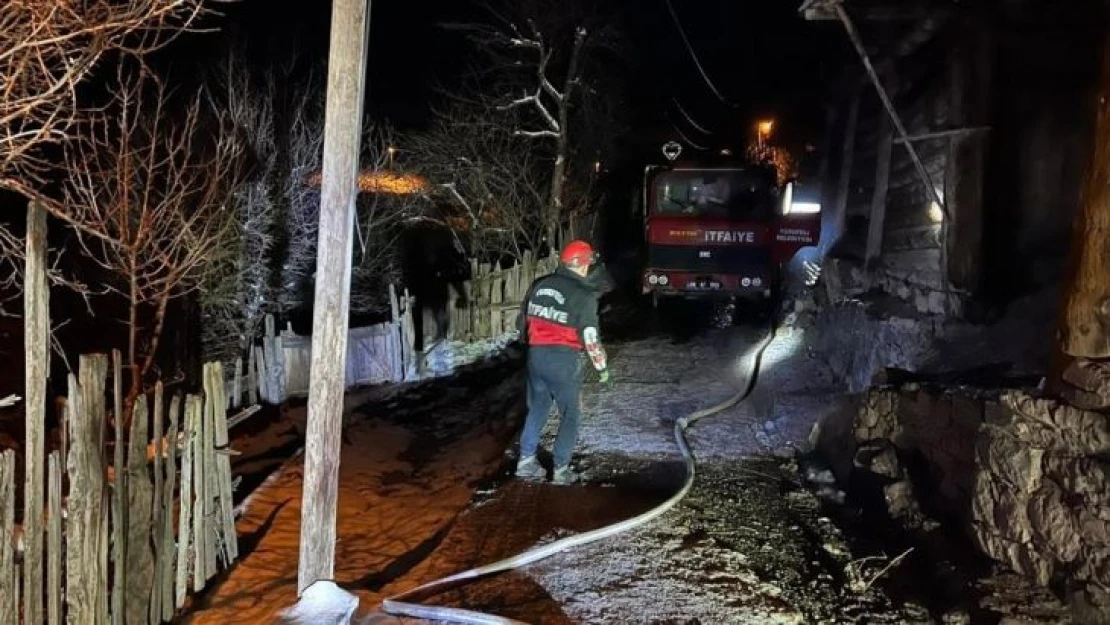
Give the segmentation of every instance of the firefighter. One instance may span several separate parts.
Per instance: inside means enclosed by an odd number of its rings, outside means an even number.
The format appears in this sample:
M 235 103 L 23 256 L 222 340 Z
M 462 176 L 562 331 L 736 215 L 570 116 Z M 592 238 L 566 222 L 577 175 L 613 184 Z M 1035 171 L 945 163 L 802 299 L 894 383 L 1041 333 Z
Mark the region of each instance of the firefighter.
M 599 373 L 602 384 L 609 382 L 605 349 L 601 345 L 598 330 L 598 293 L 587 280 L 590 267 L 597 259 L 590 245 L 582 241 L 572 241 L 560 253 L 560 265 L 554 273 L 537 279 L 531 286 L 516 323 L 522 339 L 528 347 L 527 364 L 527 393 L 528 413 L 520 441 L 520 458 L 515 472 L 518 477 L 532 479 L 544 478 L 546 473 L 536 458 L 536 450 L 553 401 L 559 410 L 560 420 L 553 451 L 554 465 L 553 482 L 561 484 L 573 483 L 578 477 L 568 464 L 577 441 L 584 364 L 587 359 Z

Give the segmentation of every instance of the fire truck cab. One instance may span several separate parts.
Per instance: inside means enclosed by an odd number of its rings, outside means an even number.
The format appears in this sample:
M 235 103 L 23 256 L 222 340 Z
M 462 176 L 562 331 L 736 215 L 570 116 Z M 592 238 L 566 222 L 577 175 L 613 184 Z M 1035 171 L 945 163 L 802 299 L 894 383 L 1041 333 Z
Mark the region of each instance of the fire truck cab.
M 755 165 L 736 160 L 709 162 L 678 158 L 682 147 L 670 142 L 662 149 L 670 163 L 646 167 L 643 182 L 643 208 L 646 246 L 642 282 L 643 293 L 658 297 L 770 299 L 777 292 L 784 266 L 802 248 L 818 244 L 820 230 L 820 204 L 796 199 L 796 182 L 778 185 L 775 169 L 766 165 Z

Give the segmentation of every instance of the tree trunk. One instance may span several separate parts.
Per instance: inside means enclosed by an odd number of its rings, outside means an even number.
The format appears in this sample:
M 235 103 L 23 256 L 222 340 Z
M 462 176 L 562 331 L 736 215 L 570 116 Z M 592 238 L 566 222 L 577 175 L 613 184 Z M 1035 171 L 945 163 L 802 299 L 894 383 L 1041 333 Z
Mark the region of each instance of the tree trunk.
M 357 187 L 358 163 L 370 17 L 370 0 L 335 0 L 332 7 L 331 39 L 325 120 L 323 172 L 313 319 L 310 384 L 302 501 L 298 595 L 318 580 L 333 579 L 337 502 L 352 252 L 352 231 Z
M 1063 353 L 1071 357 L 1091 359 L 1110 358 L 1110 37 L 1105 45 L 1097 105 L 1097 113 L 1094 144 L 1082 192 L 1081 205 L 1074 226 L 1069 274 L 1065 283 L 1064 300 L 1060 326 L 1060 347 Z
M 565 79 L 561 98 L 559 102 L 559 131 L 557 139 L 556 158 L 552 174 L 547 225 L 548 242 L 551 249 L 558 249 L 564 243 L 558 239 L 564 207 L 563 200 L 569 144 L 569 116 L 574 89 L 577 84 L 579 59 L 587 31 L 581 27 L 577 29 Z

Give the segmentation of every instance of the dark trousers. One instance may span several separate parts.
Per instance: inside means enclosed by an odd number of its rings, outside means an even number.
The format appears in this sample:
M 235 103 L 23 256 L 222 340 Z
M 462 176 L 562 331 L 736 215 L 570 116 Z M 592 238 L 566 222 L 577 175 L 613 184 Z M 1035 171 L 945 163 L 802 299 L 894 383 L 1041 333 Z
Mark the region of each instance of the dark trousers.
M 528 413 L 521 437 L 520 448 L 521 458 L 535 455 L 541 434 L 549 416 L 553 401 L 559 410 L 560 420 L 553 451 L 554 465 L 557 469 L 568 464 L 576 444 L 581 413 L 580 407 L 584 358 L 581 353 L 565 348 L 533 347 L 529 349 L 527 363 L 527 391 Z

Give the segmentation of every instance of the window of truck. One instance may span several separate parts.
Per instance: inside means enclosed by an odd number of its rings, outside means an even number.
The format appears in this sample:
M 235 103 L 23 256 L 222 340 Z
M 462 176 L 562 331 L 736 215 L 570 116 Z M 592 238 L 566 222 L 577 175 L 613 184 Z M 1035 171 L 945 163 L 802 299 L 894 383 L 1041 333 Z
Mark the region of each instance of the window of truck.
M 653 186 L 653 204 L 655 214 L 662 216 L 691 216 L 738 220 L 764 219 L 773 216 L 776 199 L 776 186 L 756 174 L 743 170 L 672 170 L 656 175 Z

